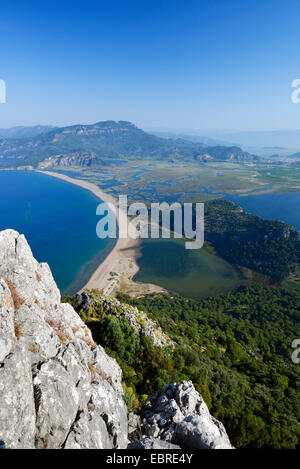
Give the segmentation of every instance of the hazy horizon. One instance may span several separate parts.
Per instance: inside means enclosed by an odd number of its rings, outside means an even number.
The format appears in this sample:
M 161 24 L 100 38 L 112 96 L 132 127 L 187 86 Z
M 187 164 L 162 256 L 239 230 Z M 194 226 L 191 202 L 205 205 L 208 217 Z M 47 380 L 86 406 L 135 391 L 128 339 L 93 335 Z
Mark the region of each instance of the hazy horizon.
M 138 124 L 125 118 L 121 119 L 106 119 L 86 122 L 82 121 L 67 122 L 58 124 L 52 123 L 48 123 L 35 122 L 26 124 L 22 123 L 14 125 L 4 126 L 6 125 L 0 126 L 0 130 L 9 130 L 15 128 L 27 128 L 40 126 L 43 127 L 62 128 L 77 125 L 93 125 L 100 122 L 111 121 L 117 122 L 124 121 L 130 122 L 143 130 L 147 132 L 164 132 L 185 133 L 183 132 L 194 134 L 205 133 L 207 134 L 202 136 L 208 136 L 214 134 L 224 135 L 232 133 L 267 133 L 290 132 L 300 132 L 300 124 L 298 128 L 279 128 L 275 129 L 269 128 L 262 129 L 256 128 L 251 129 L 239 128 L 205 128 L 179 127 L 157 126 L 138 125 Z

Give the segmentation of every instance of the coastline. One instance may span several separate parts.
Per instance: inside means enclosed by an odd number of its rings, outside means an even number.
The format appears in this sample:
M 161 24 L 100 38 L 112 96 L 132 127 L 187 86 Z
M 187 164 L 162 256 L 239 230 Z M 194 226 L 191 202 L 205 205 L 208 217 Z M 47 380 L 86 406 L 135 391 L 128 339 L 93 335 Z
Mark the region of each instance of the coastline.
M 108 296 L 112 295 L 119 290 L 132 296 L 141 296 L 150 293 L 167 291 L 158 285 L 134 282 L 132 279 L 139 269 L 136 261 L 140 254 L 140 239 L 129 238 L 118 238 L 116 243 L 110 252 L 97 268 L 84 286 L 77 292 L 79 293 L 85 290 L 97 289 L 102 290 L 104 295 Z M 37 170 L 37 172 L 61 179 L 69 183 L 74 184 L 91 192 L 102 202 L 109 203 L 113 205 L 116 218 L 119 226 L 120 212 L 118 208 L 117 200 L 112 196 L 108 194 L 95 184 L 79 179 L 75 179 L 63 174 L 55 172 Z

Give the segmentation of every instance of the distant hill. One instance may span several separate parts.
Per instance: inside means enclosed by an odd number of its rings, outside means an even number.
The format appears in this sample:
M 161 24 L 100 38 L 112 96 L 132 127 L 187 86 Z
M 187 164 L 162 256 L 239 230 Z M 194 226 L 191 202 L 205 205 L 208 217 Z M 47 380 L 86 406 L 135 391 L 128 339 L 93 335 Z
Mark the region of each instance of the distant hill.
M 0 159 L 7 164 L 19 165 L 31 165 L 36 166 L 47 160 L 47 167 L 57 166 L 63 161 L 63 166 L 88 165 L 101 165 L 112 159 L 134 159 L 149 158 L 155 160 L 164 160 L 172 162 L 182 160 L 196 161 L 223 160 L 252 161 L 259 157 L 243 151 L 240 147 L 214 146 L 178 139 L 169 139 L 156 136 L 145 132 L 128 121 L 105 121 L 90 125 L 76 125 L 59 128 L 54 128 L 47 132 L 43 132 L 32 137 L 22 138 L 6 138 L 0 141 Z
M 55 128 L 51 126 L 47 126 L 38 125 L 34 126 L 19 126 L 6 129 L 0 129 L 0 138 L 18 139 L 27 138 L 32 138 L 38 135 L 46 133 L 54 129 Z

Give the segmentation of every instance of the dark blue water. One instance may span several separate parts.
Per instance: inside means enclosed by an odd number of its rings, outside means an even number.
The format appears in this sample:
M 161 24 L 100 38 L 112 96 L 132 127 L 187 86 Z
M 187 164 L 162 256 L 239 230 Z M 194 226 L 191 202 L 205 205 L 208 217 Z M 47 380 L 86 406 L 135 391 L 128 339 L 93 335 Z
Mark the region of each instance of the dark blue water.
M 62 292 L 71 294 L 80 289 L 113 247 L 115 240 L 101 240 L 96 235 L 96 225 L 99 219 L 96 215 L 96 208 L 100 200 L 87 190 L 61 180 L 40 173 L 19 171 L 0 171 L 0 230 L 8 228 L 14 229 L 25 235 L 37 260 L 49 264 L 55 279 Z
M 246 211 L 260 216 L 265 219 L 280 220 L 285 222 L 293 226 L 300 231 L 300 193 L 284 193 L 282 194 L 266 194 L 256 195 L 240 196 L 225 194 L 224 198 L 233 202 L 241 206 Z

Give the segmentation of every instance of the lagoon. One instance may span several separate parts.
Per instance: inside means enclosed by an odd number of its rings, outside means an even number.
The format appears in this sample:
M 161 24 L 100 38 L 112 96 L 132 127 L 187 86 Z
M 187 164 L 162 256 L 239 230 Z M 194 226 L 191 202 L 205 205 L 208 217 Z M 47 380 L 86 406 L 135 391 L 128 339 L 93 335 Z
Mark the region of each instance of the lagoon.
M 141 252 L 141 256 L 136 260 L 140 269 L 134 278 L 136 281 L 153 283 L 180 294 L 184 296 L 197 298 L 216 295 L 228 292 L 238 287 L 243 279 L 242 274 L 230 264 L 213 253 L 212 249 L 205 246 L 198 250 L 189 250 L 185 249 L 184 239 L 150 239 L 142 241 Z

